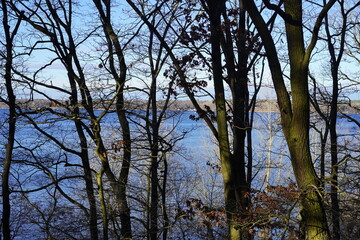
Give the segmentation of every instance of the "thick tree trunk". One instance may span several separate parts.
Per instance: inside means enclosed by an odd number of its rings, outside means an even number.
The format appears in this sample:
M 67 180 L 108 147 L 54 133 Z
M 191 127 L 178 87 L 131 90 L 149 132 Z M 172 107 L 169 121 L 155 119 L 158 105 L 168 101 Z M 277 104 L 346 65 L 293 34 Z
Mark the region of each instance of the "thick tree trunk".
M 289 0 L 284 2 L 287 18 L 291 18 L 291 23 L 286 21 L 286 32 L 290 65 L 290 78 L 292 97 L 292 102 L 286 89 L 274 42 L 265 23 L 253 1 L 246 1 L 246 7 L 257 28 L 262 39 L 266 50 L 276 92 L 281 114 L 283 130 L 289 149 L 294 172 L 301 194 L 300 204 L 301 212 L 301 221 L 302 239 L 329 239 L 329 234 L 325 212 L 321 197 L 320 182 L 315 172 L 310 153 L 309 142 L 309 118 L 310 112 L 309 103 L 308 80 L 307 78 L 310 53 L 316 42 L 316 31 L 309 47 L 305 52 L 302 28 L 302 0 Z M 323 9 L 322 14 L 331 7 L 334 1 Z M 323 15 L 319 15 L 319 19 L 316 23 L 318 28 Z
M 296 66 L 292 66 L 291 74 L 293 103 L 293 118 L 290 126 L 283 126 L 285 135 L 289 149 L 294 172 L 297 183 L 301 192 L 301 197 L 300 201 L 301 207 L 301 231 L 303 234 L 302 238 L 307 239 L 329 239 L 328 232 L 327 221 L 321 196 L 322 194 L 320 181 L 316 175 L 310 153 L 309 140 L 309 104 L 307 84 L 307 68 L 297 68 Z
M 300 201 L 301 205 L 301 213 L 302 229 L 301 230 L 304 234 L 305 239 L 328 239 L 328 229 L 325 211 L 321 197 L 321 185 L 314 168 L 310 154 L 309 137 L 310 111 L 309 101 L 308 80 L 308 62 L 304 62 L 305 53 L 304 40 L 301 23 L 297 25 L 286 23 L 286 32 L 288 48 L 288 52 L 290 63 L 290 76 L 292 95 L 293 117 L 290 125 L 283 126 L 286 139 L 288 144 L 295 176 L 300 189 L 302 193 Z M 302 23 L 302 5 L 301 0 L 289 0 L 284 3 L 285 11 L 296 21 Z
M 237 192 L 237 187 L 241 188 L 235 178 L 235 160 L 231 154 L 230 149 L 229 137 L 228 133 L 226 115 L 226 109 L 225 98 L 222 74 L 222 68 L 220 44 L 221 34 L 221 26 L 220 15 L 223 8 L 225 6 L 223 1 L 208 1 L 209 13 L 211 29 L 211 51 L 213 74 L 215 93 L 216 115 L 218 134 L 218 140 L 220 153 L 221 167 L 223 179 L 225 199 L 225 207 L 229 224 L 230 239 L 242 239 L 242 234 L 238 219 L 240 207 L 241 203 L 237 201 L 244 193 L 241 191 Z
M 232 143 L 233 153 L 231 157 L 232 174 L 234 183 L 234 191 L 236 202 L 237 216 L 242 239 L 247 239 L 251 238 L 247 226 L 241 226 L 241 222 L 249 216 L 249 211 L 251 202 L 250 195 L 250 185 L 246 173 L 246 164 L 245 143 L 248 124 L 247 120 L 248 100 L 249 93 L 248 92 L 247 78 L 248 72 L 247 65 L 246 42 L 245 11 L 241 0 L 238 37 L 241 41 L 237 42 L 238 62 L 237 62 L 235 57 L 232 36 L 229 28 L 225 28 L 225 32 L 221 44 L 223 50 L 226 63 L 227 75 L 227 81 L 231 89 L 233 102 L 232 111 L 233 122 L 232 129 L 233 136 Z M 226 10 L 223 8 L 223 14 L 226 23 L 228 20 Z M 251 174 L 252 167 L 248 166 L 248 174 Z M 251 140 L 249 147 L 251 150 Z M 251 131 L 248 132 L 251 136 Z
M 300 128 L 291 130 L 292 133 L 287 138 L 292 163 L 297 183 L 301 192 L 300 204 L 301 226 L 301 232 L 302 234 L 301 239 L 329 239 L 328 232 L 327 222 L 323 204 L 322 202 L 320 186 L 320 182 L 316 175 L 309 152 L 307 148 L 308 143 L 307 136 L 303 136 L 304 132 Z

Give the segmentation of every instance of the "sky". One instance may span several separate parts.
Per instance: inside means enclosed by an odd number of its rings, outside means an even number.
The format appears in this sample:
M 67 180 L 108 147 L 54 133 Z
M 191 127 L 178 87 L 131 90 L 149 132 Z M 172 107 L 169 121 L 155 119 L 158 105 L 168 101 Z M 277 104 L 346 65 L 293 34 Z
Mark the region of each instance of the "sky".
M 62 87 L 68 87 L 67 72 L 59 61 L 55 61 L 51 66 L 49 66 L 38 75 L 39 79 L 51 79 L 52 84 Z M 94 11 L 88 1 L 80 1 L 81 8 L 76 8 L 75 12 L 81 14 L 74 14 L 74 23 L 76 19 L 76 24 L 74 30 L 75 34 L 83 29 L 89 28 L 94 22 Z M 96 53 L 96 49 L 95 38 L 81 44 L 80 51 L 82 56 L 87 57 L 86 54 L 93 55 L 95 59 L 87 61 L 84 65 L 84 69 L 95 72 L 100 70 L 97 67 L 101 60 L 96 60 L 96 55 L 100 57 L 99 53 Z M 311 64 L 310 69 L 311 73 L 318 78 L 320 82 L 328 83 L 328 62 L 325 57 L 315 55 Z M 26 62 L 26 64 L 30 71 L 35 71 L 45 63 L 52 59 L 53 55 L 44 50 L 38 50 L 33 52 L 31 56 Z M 272 99 L 276 98 L 275 93 L 271 86 L 271 76 L 269 70 L 265 70 L 264 81 L 265 86 L 261 88 L 258 98 L 262 99 Z M 359 76 L 359 63 L 355 62 L 343 62 L 341 69 L 351 76 Z M 43 88 L 39 88 L 40 90 L 45 92 L 55 98 L 63 98 L 63 96 L 56 91 Z M 126 59 L 128 65 L 133 62 L 136 62 L 136 57 L 132 56 L 133 52 L 125 50 Z M 123 18 L 127 14 L 114 14 L 114 18 L 120 19 L 121 23 L 131 24 L 131 20 Z M 346 92 L 346 96 L 355 100 L 360 100 L 360 93 L 355 89 L 354 93 Z M 206 90 L 212 93 L 213 91 L 213 85 L 211 81 L 209 81 Z M 136 87 L 143 87 L 139 81 L 134 81 Z M 342 87 L 350 83 L 343 80 Z M 124 5 L 119 5 L 120 10 Z M 34 97 L 41 97 L 40 94 Z M 25 26 L 24 31 L 29 26 Z M 119 30 L 123 27 L 119 26 Z M 36 39 L 36 35 L 32 40 Z M 131 55 L 126 55 L 128 52 Z M 132 83 L 128 82 L 130 86 Z M 321 46 L 321 43 L 317 45 Z

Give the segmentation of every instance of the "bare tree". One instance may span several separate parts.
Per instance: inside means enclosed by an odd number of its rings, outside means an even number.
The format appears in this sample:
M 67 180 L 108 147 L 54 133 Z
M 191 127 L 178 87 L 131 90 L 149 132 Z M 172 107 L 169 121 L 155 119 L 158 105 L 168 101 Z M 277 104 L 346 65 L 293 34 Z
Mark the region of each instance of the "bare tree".
M 290 73 L 291 99 L 289 93 L 286 88 L 281 68 L 275 43 L 254 1 L 246 1 L 245 6 L 258 30 L 265 47 L 280 110 L 283 129 L 284 133 L 289 149 L 294 172 L 298 185 L 302 192 L 301 204 L 302 232 L 301 238 L 316 239 L 329 239 L 329 234 L 325 212 L 321 196 L 320 182 L 313 165 L 310 152 L 309 141 L 309 118 L 310 114 L 308 80 L 307 75 L 311 54 L 317 42 L 319 30 L 323 20 L 330 8 L 334 5 L 335 1 L 330 1 L 320 8 L 320 12 L 317 17 L 313 29 L 310 44 L 305 48 L 303 29 L 303 20 L 302 15 L 303 9 L 303 5 L 302 1 L 295 0 L 284 2 L 284 10 L 268 1 L 264 1 L 267 7 L 275 11 L 283 18 L 286 31 L 288 55 L 290 64 Z
M 148 18 L 133 1 L 127 1 L 130 5 L 139 15 L 164 46 L 175 66 L 174 70 L 178 75 L 178 83 L 184 90 L 195 107 L 200 118 L 203 118 L 219 142 L 220 153 L 224 180 L 226 207 L 231 225 L 230 229 L 234 230 L 233 234 L 240 236 L 238 229 L 242 228 L 242 234 L 248 235 L 246 220 L 238 221 L 239 217 L 244 219 L 250 215 L 244 209 L 249 209 L 250 183 L 252 179 L 251 122 L 248 112 L 254 107 L 256 94 L 260 86 L 255 87 L 255 98 L 249 101 L 248 82 L 248 74 L 258 55 L 256 53 L 247 64 L 250 53 L 257 50 L 256 41 L 249 36 L 246 27 L 245 12 L 241 5 L 239 9 L 229 9 L 229 11 L 240 11 L 233 20 L 225 7 L 224 2 L 214 3 L 205 1 L 199 6 L 207 12 L 206 21 L 192 27 L 189 35 L 184 28 L 179 36 L 184 45 L 191 50 L 187 55 L 177 58 L 174 49 L 167 44 L 167 40 L 160 34 Z M 196 78 L 192 81 L 188 79 L 187 74 L 191 74 L 187 67 L 196 67 L 200 65 L 198 58 L 211 72 L 211 76 L 214 81 L 217 130 L 212 122 L 215 118 L 214 112 L 208 107 L 202 108 L 195 98 L 196 88 L 202 89 L 207 84 Z M 233 102 L 229 105 L 225 98 L 224 80 L 221 60 L 221 47 L 224 52 L 228 77 L 225 79 L 231 90 Z M 218 16 L 217 26 L 213 25 L 208 29 L 213 33 L 208 35 L 204 26 L 210 18 L 211 25 Z M 189 2 L 186 10 L 189 19 L 193 15 L 192 8 L 196 9 L 196 4 Z M 216 54 L 211 55 L 212 66 L 202 52 L 212 52 L 216 50 Z M 211 50 L 203 47 L 198 47 L 193 43 L 199 40 L 201 46 L 210 45 L 216 48 Z M 228 129 L 228 121 L 232 127 L 232 145 L 231 147 Z M 238 32 L 233 36 L 231 30 L 231 24 L 235 24 Z M 245 161 L 246 143 L 248 152 L 247 168 Z M 199 13 L 195 19 L 202 19 L 204 14 Z M 248 131 L 248 142 L 244 140 Z M 225 18 L 222 26 L 221 17 Z M 228 113 L 228 106 L 231 110 L 231 114 Z M 247 43 L 251 46 L 246 48 Z M 223 33 L 220 29 L 225 29 Z
M 328 104 L 331 112 L 328 114 L 321 109 L 316 99 L 312 100 L 313 105 L 325 122 L 325 132 L 322 138 L 321 171 L 322 180 L 324 179 L 325 161 L 325 146 L 326 145 L 328 133 L 330 138 L 331 168 L 331 173 L 332 178 L 331 183 L 331 190 L 330 194 L 331 198 L 331 209 L 332 231 L 332 235 L 333 239 L 340 239 L 340 214 L 338 190 L 339 186 L 338 181 L 339 161 L 338 157 L 339 153 L 337 128 L 339 96 L 341 90 L 339 74 L 340 72 L 340 65 L 342 61 L 345 49 L 346 40 L 346 36 L 349 26 L 349 16 L 360 4 L 360 2 L 354 3 L 355 4 L 347 9 L 346 8 L 344 1 L 338 1 L 334 7 L 337 9 L 333 11 L 340 12 L 335 16 L 342 17 L 338 27 L 331 23 L 332 19 L 330 19 L 329 14 L 326 14 L 324 21 L 325 35 L 325 39 L 330 58 L 330 66 L 332 82 L 332 90 L 331 94 L 319 93 L 316 91 L 322 91 L 321 89 L 315 89 L 313 94 L 318 94 L 320 97 L 329 95 L 331 99 L 320 99 Z M 314 78 L 314 87 L 316 88 L 316 83 Z M 325 6 L 326 1 L 322 2 Z
M 22 20 L 21 18 L 15 19 L 15 23 L 12 27 L 9 7 L 7 1 L 3 0 L 1 1 L 2 19 L 2 27 L 5 39 L 1 47 L 5 48 L 1 53 L 1 62 L 5 62 L 5 66 L 3 76 L 5 81 L 6 93 L 6 98 L 0 97 L 0 100 L 8 105 L 9 109 L 8 126 L 8 132 L 5 157 L 3 161 L 2 180 L 2 230 L 4 239 L 9 240 L 11 239 L 11 232 L 10 219 L 11 215 L 10 196 L 11 193 L 9 183 L 11 165 L 13 160 L 13 152 L 15 141 L 16 122 L 17 118 L 16 107 L 16 100 L 13 82 L 13 62 L 14 56 L 13 49 L 16 36 Z

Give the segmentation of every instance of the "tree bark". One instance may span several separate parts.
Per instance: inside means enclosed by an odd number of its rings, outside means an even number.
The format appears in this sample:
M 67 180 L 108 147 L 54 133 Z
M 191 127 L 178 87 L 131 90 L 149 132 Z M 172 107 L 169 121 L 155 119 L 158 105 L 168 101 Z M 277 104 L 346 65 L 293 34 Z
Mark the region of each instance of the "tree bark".
M 319 15 L 314 28 L 313 38 L 307 50 L 305 52 L 302 24 L 302 0 L 290 0 L 285 2 L 285 13 L 292 19 L 291 23 L 286 22 L 286 32 L 290 65 L 290 80 L 292 96 L 292 103 L 285 86 L 274 42 L 264 22 L 255 5 L 254 1 L 246 1 L 246 7 L 257 28 L 265 46 L 280 109 L 284 134 L 289 148 L 291 160 L 296 180 L 301 192 L 301 225 L 302 239 L 329 239 L 329 234 L 325 212 L 321 197 L 320 186 L 320 182 L 315 172 L 310 153 L 309 140 L 309 115 L 310 117 L 308 82 L 308 67 L 311 52 L 316 43 L 317 33 L 325 12 L 331 7 L 334 1 L 325 7 Z
M 19 28 L 21 20 L 21 16 L 18 20 L 12 32 L 10 30 L 8 15 L 8 7 L 6 1 L 2 0 L 1 3 L 3 16 L 2 20 L 3 29 L 5 37 L 5 64 L 4 75 L 7 98 L 6 102 L 9 107 L 8 131 L 5 158 L 3 163 L 2 182 L 2 228 L 3 236 L 5 240 L 11 240 L 11 228 L 10 224 L 11 214 L 10 195 L 11 193 L 10 189 L 9 182 L 13 152 L 15 140 L 16 124 L 16 99 L 12 83 L 13 45 L 13 41 L 16 34 Z
M 87 196 L 89 203 L 89 221 L 90 233 L 91 239 L 97 240 L 98 238 L 97 215 L 97 211 L 93 180 L 91 167 L 90 166 L 90 162 L 88 152 L 88 146 L 86 137 L 82 128 L 81 123 L 77 120 L 75 120 L 75 124 L 80 141 L 81 151 L 80 158 L 81 156 L 82 163 L 84 170 L 85 188 Z M 76 108 L 76 116 L 79 116 L 79 110 L 80 109 Z
M 246 173 L 246 162 L 245 143 L 248 124 L 247 120 L 249 92 L 248 91 L 248 68 L 247 64 L 248 56 L 246 46 L 246 12 L 243 5 L 243 1 L 240 1 L 240 9 L 238 25 L 237 42 L 237 55 L 238 63 L 235 58 L 233 43 L 233 37 L 227 24 L 230 24 L 225 7 L 222 8 L 222 14 L 225 20 L 225 28 L 224 33 L 219 29 L 223 28 L 219 25 L 217 28 L 220 33 L 225 35 L 222 38 L 221 44 L 225 58 L 227 74 L 227 81 L 230 87 L 232 95 L 232 118 L 233 122 L 232 129 L 232 144 L 233 152 L 231 155 L 231 164 L 236 205 L 240 236 L 241 239 L 250 239 L 251 237 L 247 228 L 247 227 L 242 226 L 241 221 L 249 216 L 249 208 L 251 204 L 250 199 L 250 183 Z M 248 174 L 251 175 L 252 168 L 249 165 L 248 170 Z M 248 140 L 251 142 L 251 132 L 249 132 Z M 210 6 L 209 7 L 209 11 L 211 11 Z
M 123 159 L 118 182 L 109 169 L 105 169 L 105 173 L 108 177 L 110 176 L 114 180 L 113 184 L 118 202 L 120 214 L 121 228 L 121 234 L 124 239 L 132 239 L 132 231 L 130 213 L 130 209 L 128 205 L 126 193 L 131 160 L 131 137 L 129 124 L 124 107 L 124 89 L 126 78 L 126 74 L 127 68 L 122 48 L 120 44 L 119 39 L 114 30 L 111 23 L 111 6 L 110 1 L 93 0 L 94 3 L 100 15 L 103 25 L 103 29 L 107 43 L 109 54 L 109 59 L 110 71 L 116 82 L 116 112 L 120 123 L 124 143 L 123 146 Z M 120 71 L 118 73 L 115 66 L 115 61 L 114 57 L 118 58 L 117 59 Z M 105 148 L 101 152 L 105 153 Z
M 332 35 L 330 31 L 330 27 L 329 22 L 328 15 L 325 16 L 325 28 L 327 39 L 328 49 L 330 56 L 331 72 L 333 89 L 332 90 L 332 97 L 330 105 L 330 113 L 329 130 L 330 134 L 331 166 L 331 194 L 330 192 L 331 203 L 332 234 L 332 239 L 340 239 L 340 211 L 338 191 L 338 151 L 337 128 L 338 108 L 339 86 L 339 78 L 338 74 L 339 68 L 341 62 L 345 47 L 345 41 L 347 25 L 347 21 L 348 13 L 345 12 L 344 5 L 344 1 L 338 1 L 341 10 L 342 22 L 340 38 L 338 50 L 338 55 L 336 56 L 334 43 Z
M 229 142 L 226 115 L 226 109 L 225 98 L 222 74 L 221 49 L 220 50 L 221 28 L 221 18 L 220 20 L 221 12 L 225 5 L 225 1 L 207 1 L 208 3 L 211 32 L 211 52 L 213 77 L 215 93 L 216 115 L 218 134 L 218 140 L 220 153 L 221 167 L 223 179 L 225 198 L 225 206 L 228 222 L 229 220 L 229 227 L 230 239 L 241 239 L 241 232 L 238 226 L 237 215 L 239 206 L 236 197 L 236 183 L 234 177 L 234 166 L 232 156 L 230 150 L 230 144 Z

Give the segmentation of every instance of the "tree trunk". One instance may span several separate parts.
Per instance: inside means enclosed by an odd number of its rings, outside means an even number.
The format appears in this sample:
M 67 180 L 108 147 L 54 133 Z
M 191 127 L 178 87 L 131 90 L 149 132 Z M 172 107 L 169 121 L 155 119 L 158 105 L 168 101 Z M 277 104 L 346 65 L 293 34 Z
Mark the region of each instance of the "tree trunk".
M 245 1 L 246 7 L 262 39 L 266 51 L 276 92 L 281 115 L 283 130 L 289 149 L 294 172 L 301 194 L 300 204 L 301 212 L 301 239 L 329 239 L 329 234 L 325 212 L 321 197 L 320 186 L 320 182 L 315 172 L 310 153 L 309 140 L 309 117 L 310 113 L 309 102 L 308 81 L 307 77 L 310 54 L 316 43 L 317 36 L 315 31 L 309 47 L 305 53 L 304 41 L 302 29 L 302 0 L 290 0 L 284 2 L 286 16 L 291 19 L 291 23 L 286 21 L 286 32 L 290 65 L 290 78 L 292 97 L 292 103 L 286 89 L 277 53 L 274 42 L 266 25 L 263 19 L 258 11 L 254 1 Z M 324 15 L 319 15 L 316 24 L 318 30 Z M 333 1 L 320 13 L 323 14 L 333 5 Z
M 9 128 L 8 129 L 8 133 L 7 137 L 8 141 L 6 145 L 6 152 L 4 161 L 3 165 L 2 180 L 2 211 L 2 225 L 3 235 L 5 240 L 10 240 L 11 238 L 10 219 L 11 215 L 10 194 L 9 179 L 12 160 L 12 156 L 13 152 L 15 139 L 16 121 L 15 104 L 15 100 L 14 96 L 15 95 L 11 96 L 12 92 L 11 81 L 6 81 L 6 85 L 8 93 L 9 98 L 9 102 L 8 104 L 10 113 L 8 123 Z M 5 73 L 5 79 L 11 78 L 10 74 Z
M 310 152 L 309 139 L 310 109 L 309 102 L 308 79 L 308 63 L 304 61 L 305 49 L 302 29 L 302 25 L 294 25 L 286 22 L 286 31 L 288 47 L 288 52 L 290 63 L 290 78 L 292 94 L 292 108 L 293 114 L 290 125 L 283 125 L 284 134 L 288 144 L 289 149 L 294 172 L 297 183 L 302 193 L 300 201 L 301 205 L 301 231 L 304 235 L 304 239 L 329 239 L 326 216 L 321 196 L 320 182 L 316 174 L 312 161 Z M 301 1 L 297 0 L 293 0 L 285 2 L 285 11 L 289 14 L 298 22 L 302 22 L 302 8 Z
M 151 129 L 148 129 L 148 137 L 151 148 L 151 153 L 150 160 L 151 158 L 150 173 L 150 182 L 151 180 L 150 189 L 151 193 L 150 194 L 150 240 L 156 240 L 159 231 L 158 226 L 158 207 L 159 203 L 158 186 L 159 182 L 158 175 L 158 165 L 159 143 L 159 124 L 157 117 L 157 110 L 156 87 L 156 76 L 152 75 L 152 80 L 150 96 L 151 108 Z M 152 70 L 154 75 L 153 68 Z
M 10 193 L 11 195 L 10 189 L 9 182 L 12 159 L 13 152 L 15 140 L 16 122 L 16 100 L 12 84 L 12 76 L 13 50 L 13 39 L 16 34 L 19 27 L 21 20 L 21 16 L 18 20 L 11 34 L 9 24 L 7 4 L 5 0 L 0 1 L 2 5 L 3 23 L 3 29 L 5 37 L 6 44 L 5 46 L 6 50 L 5 67 L 4 71 L 5 71 L 4 77 L 7 96 L 7 104 L 9 107 L 8 131 L 5 158 L 3 163 L 2 182 L 2 228 L 3 236 L 5 240 L 11 240 L 11 231 L 10 220 L 11 216 Z
M 132 231 L 130 213 L 130 209 L 128 205 L 127 197 L 126 193 L 131 159 L 131 139 L 129 123 L 126 117 L 124 106 L 123 92 L 121 90 L 119 95 L 118 95 L 116 107 L 118 116 L 122 130 L 122 133 L 124 142 L 123 149 L 124 149 L 123 156 L 123 162 L 121 167 L 120 174 L 118 182 L 120 191 L 118 197 L 120 209 L 121 233 L 124 239 L 132 239 Z M 123 82 L 121 86 L 123 86 Z
M 103 29 L 107 43 L 109 54 L 109 60 L 110 72 L 116 82 L 116 111 L 120 124 L 124 143 L 123 146 L 123 160 L 118 181 L 110 169 L 105 168 L 105 173 L 113 183 L 112 184 L 118 203 L 120 215 L 121 227 L 121 234 L 124 239 L 132 239 L 132 231 L 130 213 L 130 209 L 128 205 L 126 193 L 131 160 L 131 137 L 129 124 L 124 107 L 124 87 L 126 79 L 126 74 L 127 68 L 122 48 L 119 41 L 119 38 L 116 34 L 112 26 L 111 19 L 111 6 L 110 1 L 93 0 L 102 20 L 103 25 Z M 107 154 L 101 142 L 100 156 L 107 162 L 106 157 L 101 156 L 103 154 Z M 115 56 L 118 60 L 116 68 Z M 120 69 L 119 74 L 117 68 L 117 67 Z
M 220 15 L 223 8 L 225 6 L 223 1 L 208 1 L 209 13 L 211 29 L 211 53 L 215 93 L 216 115 L 218 134 L 218 140 L 220 153 L 221 167 L 223 179 L 225 199 L 225 208 L 229 225 L 230 240 L 241 239 L 241 233 L 237 219 L 238 207 L 238 203 L 236 197 L 236 182 L 234 178 L 234 169 L 232 156 L 230 150 L 230 144 L 229 142 L 226 115 L 226 110 L 224 88 L 223 84 L 222 71 L 221 53 L 220 49 L 221 27 Z
M 150 195 L 150 238 L 151 240 L 155 240 L 157 239 L 158 231 L 158 203 L 159 199 L 158 192 L 158 160 L 157 156 L 158 152 L 154 149 L 151 153 L 151 157 L 150 176 L 150 182 L 151 180 L 150 189 L 151 192 Z
M 167 213 L 166 204 L 166 194 L 167 180 L 168 170 L 167 157 L 165 152 L 162 153 L 162 158 L 164 162 L 164 167 L 163 182 L 161 191 L 162 199 L 162 211 L 164 220 L 163 231 L 163 240 L 165 240 L 167 239 L 168 231 L 170 224 L 169 218 Z
M 81 151 L 81 155 L 80 155 L 84 171 L 85 186 L 88 202 L 89 200 L 89 223 L 90 233 L 91 239 L 98 239 L 97 216 L 97 212 L 96 201 L 95 197 L 93 180 L 92 175 L 88 153 L 88 147 L 87 140 L 82 128 L 81 123 L 77 120 L 75 120 L 75 124 L 80 141 Z M 76 108 L 76 116 L 79 116 L 79 108 Z
M 341 11 L 342 21 L 341 32 L 338 50 L 338 55 L 336 56 L 334 43 L 333 36 L 330 31 L 328 16 L 326 14 L 325 21 L 325 28 L 327 39 L 328 49 L 330 56 L 332 83 L 333 84 L 331 105 L 330 114 L 330 118 L 329 129 L 330 133 L 331 153 L 331 174 L 332 178 L 331 185 L 331 191 L 330 195 L 331 199 L 331 208 L 332 230 L 332 239 L 340 239 L 340 211 L 338 193 L 338 155 L 337 126 L 338 108 L 339 86 L 339 78 L 338 73 L 341 60 L 344 52 L 345 46 L 345 41 L 347 26 L 347 19 L 349 12 L 345 12 L 344 5 L 344 0 L 338 1 Z
M 338 97 L 339 93 L 338 86 L 338 65 L 336 59 L 332 59 L 332 65 L 331 70 L 332 74 L 333 86 L 331 106 L 330 115 L 330 121 L 329 126 L 330 138 L 331 166 L 331 190 L 330 194 L 331 202 L 331 209 L 332 231 L 332 239 L 340 239 L 340 211 L 338 195 L 338 146 L 336 124 L 337 124 L 338 104 Z M 332 48 L 333 52 L 335 50 Z
M 97 174 L 96 173 L 96 178 L 98 186 L 99 198 L 100 207 L 102 211 L 101 218 L 102 218 L 103 234 L 103 240 L 108 240 L 108 218 L 107 209 L 105 201 L 104 191 L 103 182 L 102 178 L 105 171 L 103 166 Z

